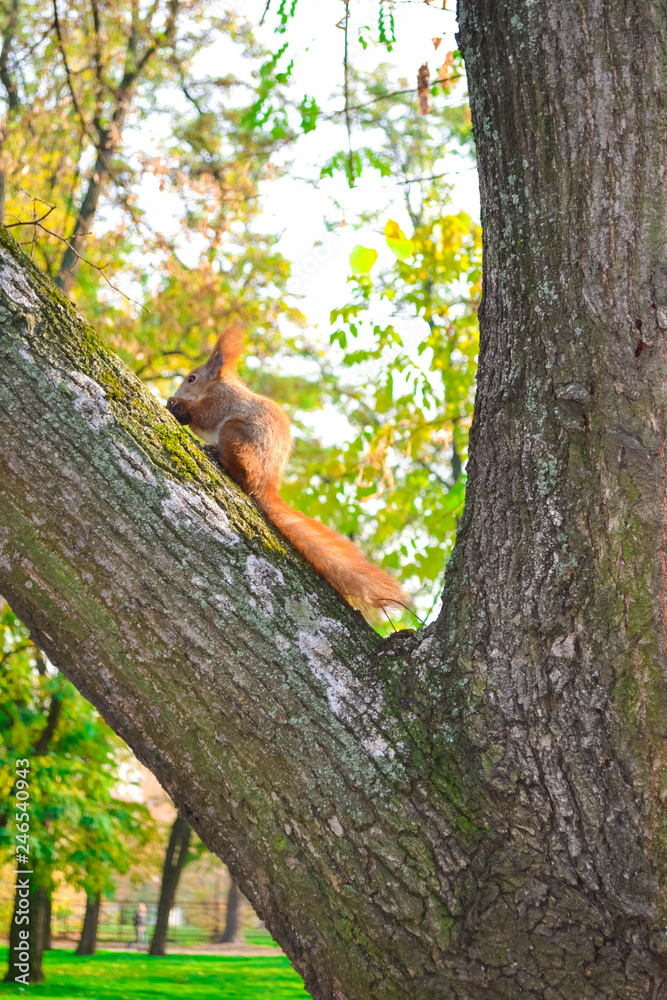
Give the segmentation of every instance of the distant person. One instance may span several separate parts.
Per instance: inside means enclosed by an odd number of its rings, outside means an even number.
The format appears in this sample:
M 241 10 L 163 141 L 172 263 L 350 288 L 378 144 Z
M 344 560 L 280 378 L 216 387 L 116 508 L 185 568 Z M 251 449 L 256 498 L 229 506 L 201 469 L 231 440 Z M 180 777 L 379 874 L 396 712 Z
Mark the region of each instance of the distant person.
M 147 940 L 146 932 L 147 926 L 147 908 L 145 903 L 140 902 L 134 916 L 134 923 L 136 939 L 135 943 L 138 948 L 146 946 Z

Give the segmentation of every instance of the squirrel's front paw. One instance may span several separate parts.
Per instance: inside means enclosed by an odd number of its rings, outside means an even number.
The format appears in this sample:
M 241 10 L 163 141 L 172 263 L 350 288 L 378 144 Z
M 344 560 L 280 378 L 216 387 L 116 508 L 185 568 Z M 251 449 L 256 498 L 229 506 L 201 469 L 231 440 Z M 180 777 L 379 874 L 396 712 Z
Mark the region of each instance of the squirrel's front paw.
M 190 423 L 192 418 L 183 404 L 180 400 L 174 397 L 168 399 L 166 406 L 169 411 L 181 425 L 186 425 Z

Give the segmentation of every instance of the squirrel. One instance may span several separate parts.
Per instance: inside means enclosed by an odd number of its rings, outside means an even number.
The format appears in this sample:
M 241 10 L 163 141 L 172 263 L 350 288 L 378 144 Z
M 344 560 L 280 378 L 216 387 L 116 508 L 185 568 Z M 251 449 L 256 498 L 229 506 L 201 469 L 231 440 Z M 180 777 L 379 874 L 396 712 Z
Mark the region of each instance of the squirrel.
M 382 570 L 368 562 L 351 542 L 322 524 L 289 507 L 279 495 L 279 485 L 291 451 L 291 435 L 289 418 L 277 403 L 248 389 L 236 374 L 236 363 L 242 348 L 244 336 L 241 326 L 231 325 L 221 333 L 208 360 L 190 372 L 166 404 L 172 415 L 211 447 L 209 451 L 242 489 L 254 499 L 260 508 L 293 545 L 311 564 L 350 604 L 364 609 L 383 608 L 393 605 L 407 606 L 408 598 L 398 583 Z

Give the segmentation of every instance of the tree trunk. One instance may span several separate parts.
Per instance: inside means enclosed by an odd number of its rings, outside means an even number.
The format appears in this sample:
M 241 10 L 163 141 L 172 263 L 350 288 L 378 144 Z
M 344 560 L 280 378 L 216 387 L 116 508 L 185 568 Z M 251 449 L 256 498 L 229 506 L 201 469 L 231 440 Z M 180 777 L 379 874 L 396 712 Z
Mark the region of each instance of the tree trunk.
M 87 896 L 83 926 L 80 938 L 75 954 L 78 956 L 94 955 L 96 950 L 98 925 L 101 899 L 100 893 L 92 896 Z
M 462 0 L 460 44 L 469 68 L 472 113 L 479 154 L 485 249 L 480 365 L 465 514 L 446 580 L 443 608 L 436 625 L 382 640 L 310 570 L 116 359 L 97 347 L 90 333 L 6 236 L 0 270 L 0 590 L 43 648 L 151 768 L 204 841 L 220 855 L 317 1000 L 514 1000 L 656 1000 L 667 996 L 665 765 L 667 610 L 666 427 L 667 227 L 667 8 L 656 0 Z
M 191 831 L 190 825 L 181 817 L 177 816 L 172 827 L 166 852 L 156 922 L 150 948 L 150 955 L 164 956 L 167 938 L 169 914 L 174 904 L 176 892 L 182 871 L 187 860 Z
M 218 939 L 219 943 L 244 943 L 244 935 L 241 921 L 243 896 L 235 882 L 232 879 L 227 897 L 226 918 L 225 927 L 222 934 Z
M 42 961 L 44 942 L 45 911 L 48 893 L 43 887 L 35 886 L 33 877 L 18 875 L 15 892 L 14 907 L 9 932 L 9 946 L 8 969 L 4 982 L 16 982 L 20 985 L 43 982 L 44 978 Z
M 114 152 L 113 147 L 108 149 L 104 146 L 106 140 L 102 137 L 100 150 L 97 156 L 76 221 L 72 235 L 69 240 L 55 282 L 67 295 L 71 290 L 91 227 L 95 217 L 101 195 L 109 179 L 109 161 Z
M 0 81 L 4 87 L 7 104 L 7 110 L 4 120 L 0 126 L 0 223 L 4 219 L 6 194 L 6 173 L 4 151 L 4 146 L 8 133 L 11 121 L 16 115 L 20 107 L 16 77 L 10 72 L 9 65 L 18 22 L 19 0 L 10 0 L 8 7 L 3 11 L 4 17 L 4 23 L 0 48 Z
M 52 950 L 52 890 L 46 890 L 46 897 L 44 902 L 43 917 L 43 951 L 48 951 Z

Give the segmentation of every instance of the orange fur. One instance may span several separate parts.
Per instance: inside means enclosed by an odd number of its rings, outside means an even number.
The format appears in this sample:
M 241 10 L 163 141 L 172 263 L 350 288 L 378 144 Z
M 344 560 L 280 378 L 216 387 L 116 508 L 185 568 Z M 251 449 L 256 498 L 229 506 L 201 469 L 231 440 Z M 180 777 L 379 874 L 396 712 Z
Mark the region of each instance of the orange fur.
M 223 355 L 224 361 L 224 369 L 234 371 L 243 347 L 244 339 L 244 331 L 240 324 L 235 323 L 225 328 L 219 336 L 217 340 L 213 353 L 218 351 Z
M 367 608 L 382 608 L 393 605 L 407 605 L 408 599 L 400 586 L 385 572 L 367 561 L 350 541 L 318 522 L 290 508 L 279 495 L 279 486 L 291 449 L 290 425 L 286 413 L 273 401 L 250 391 L 235 374 L 235 363 L 241 351 L 243 336 L 240 326 L 231 326 L 222 332 L 208 361 L 190 373 L 166 405 L 181 423 L 189 423 L 193 432 L 217 448 L 217 457 L 221 464 L 246 492 L 254 497 L 258 505 L 295 547 L 338 592 L 354 605 Z

